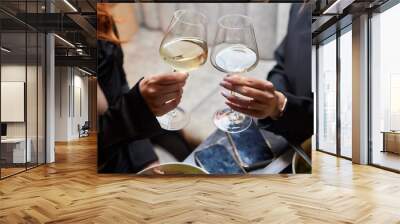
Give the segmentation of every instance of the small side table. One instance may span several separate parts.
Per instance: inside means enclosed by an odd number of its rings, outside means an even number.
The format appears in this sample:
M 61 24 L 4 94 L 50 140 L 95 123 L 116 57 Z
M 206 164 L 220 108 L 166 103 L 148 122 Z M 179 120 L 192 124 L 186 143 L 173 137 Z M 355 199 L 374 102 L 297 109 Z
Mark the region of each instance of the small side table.
M 400 154 L 400 131 L 384 131 L 380 132 L 383 134 L 383 148 L 382 152 L 389 152 L 393 153 Z

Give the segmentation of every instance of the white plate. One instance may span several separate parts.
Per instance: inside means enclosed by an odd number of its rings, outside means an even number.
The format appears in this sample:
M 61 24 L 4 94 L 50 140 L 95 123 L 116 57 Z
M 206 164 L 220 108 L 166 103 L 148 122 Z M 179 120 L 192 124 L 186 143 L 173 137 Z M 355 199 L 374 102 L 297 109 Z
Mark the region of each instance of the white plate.
M 164 172 L 164 175 L 179 175 L 204 174 L 210 174 L 202 168 L 185 163 L 173 162 L 169 162 L 171 163 L 166 163 L 149 167 L 137 173 L 139 175 L 149 175 L 160 174 L 153 171 L 154 167 L 155 168 Z

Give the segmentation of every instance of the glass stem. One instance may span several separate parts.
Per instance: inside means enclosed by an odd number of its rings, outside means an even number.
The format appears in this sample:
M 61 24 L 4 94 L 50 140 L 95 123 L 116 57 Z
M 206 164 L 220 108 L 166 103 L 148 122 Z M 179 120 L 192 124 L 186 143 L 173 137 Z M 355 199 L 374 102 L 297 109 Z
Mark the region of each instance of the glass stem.
M 176 109 L 172 109 L 174 110 L 170 111 L 169 115 L 170 113 L 169 117 L 170 115 L 169 124 L 171 120 L 176 117 L 177 111 L 176 113 Z M 174 69 L 173 68 L 173 72 L 176 72 L 178 70 Z
M 171 116 L 172 118 L 176 117 L 177 111 L 176 113 L 176 109 L 173 109 L 171 112 Z
M 176 113 L 176 109 L 173 109 L 173 110 L 167 113 L 168 118 L 167 125 L 169 128 L 171 125 L 171 123 L 176 116 L 177 112 Z
M 174 109 L 168 113 L 168 126 L 170 126 L 173 119 L 177 116 L 177 112 L 176 109 Z M 175 72 L 178 70 L 174 69 L 173 72 Z
M 230 109 L 230 113 L 229 118 L 228 118 L 230 122 L 234 122 L 238 120 L 239 118 L 239 113 L 235 111 L 231 108 Z M 235 95 L 234 91 L 231 90 L 230 92 L 231 96 L 235 96 Z
M 235 120 L 235 115 L 234 117 L 235 111 L 231 108 L 229 108 L 230 112 L 229 119 L 229 121 L 234 122 Z M 233 91 L 231 89 L 230 93 L 233 97 L 234 94 Z

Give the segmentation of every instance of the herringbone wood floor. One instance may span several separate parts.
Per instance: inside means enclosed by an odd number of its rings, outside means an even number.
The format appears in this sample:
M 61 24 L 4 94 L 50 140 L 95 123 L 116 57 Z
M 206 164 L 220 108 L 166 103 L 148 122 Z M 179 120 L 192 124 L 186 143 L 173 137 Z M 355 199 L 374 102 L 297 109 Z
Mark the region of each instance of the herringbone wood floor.
M 0 223 L 177 223 L 386 223 L 400 223 L 400 175 L 367 166 L 351 165 L 352 162 L 314 151 L 313 158 L 314 169 L 312 175 L 215 178 L 194 177 L 186 178 L 141 178 L 125 175 L 97 175 L 96 170 L 96 143 L 94 138 L 87 138 L 81 141 L 57 145 L 57 163 L 40 167 L 7 179 L 0 181 Z

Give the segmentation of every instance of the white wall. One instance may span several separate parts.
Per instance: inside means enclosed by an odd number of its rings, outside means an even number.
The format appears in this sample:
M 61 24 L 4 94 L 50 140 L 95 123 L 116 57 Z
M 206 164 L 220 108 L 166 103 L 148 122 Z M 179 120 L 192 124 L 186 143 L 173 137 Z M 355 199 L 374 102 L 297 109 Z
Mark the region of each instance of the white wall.
M 68 67 L 56 67 L 55 70 L 55 141 L 67 141 L 69 137 L 68 138 L 69 127 L 68 123 L 69 113 L 69 99 L 68 92 L 69 94 L 70 73 Z
M 56 126 L 55 141 L 70 141 L 79 137 L 78 129 L 78 125 L 83 125 L 88 119 L 88 79 L 77 69 L 69 67 L 56 67 L 56 77 L 55 108 L 55 124 Z M 82 111 L 80 112 L 80 105 Z

